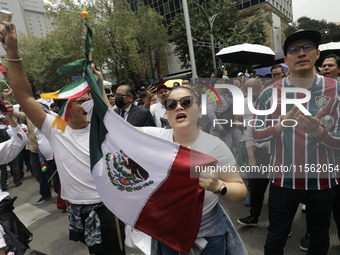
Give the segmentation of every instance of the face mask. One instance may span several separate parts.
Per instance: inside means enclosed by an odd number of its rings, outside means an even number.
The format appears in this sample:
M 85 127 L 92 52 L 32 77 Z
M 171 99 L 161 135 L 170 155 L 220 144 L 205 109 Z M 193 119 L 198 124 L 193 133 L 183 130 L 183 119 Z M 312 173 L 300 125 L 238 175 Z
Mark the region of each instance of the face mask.
M 116 97 L 115 102 L 117 106 L 119 109 L 123 108 L 126 104 L 124 101 L 124 97 Z

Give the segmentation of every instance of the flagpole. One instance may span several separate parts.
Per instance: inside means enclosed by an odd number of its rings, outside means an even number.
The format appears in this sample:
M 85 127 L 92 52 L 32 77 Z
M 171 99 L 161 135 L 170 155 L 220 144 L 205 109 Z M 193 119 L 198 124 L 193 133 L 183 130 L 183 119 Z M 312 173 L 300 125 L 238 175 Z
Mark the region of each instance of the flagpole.
M 119 245 L 122 252 L 123 250 L 123 244 L 122 240 L 120 227 L 118 218 L 115 214 L 115 220 L 117 232 L 119 243 Z M 84 20 L 85 29 L 85 39 L 86 37 L 88 32 L 88 28 L 85 24 L 86 24 L 86 20 L 88 16 L 88 11 L 87 13 L 86 9 L 83 9 L 82 13 L 81 14 Z M 92 55 L 91 51 L 89 51 L 88 58 L 89 61 L 92 61 Z
M 86 20 L 88 16 L 88 11 L 87 13 L 86 9 L 83 9 L 82 13 L 81 14 L 84 20 L 84 25 L 86 24 Z M 90 61 L 92 61 L 92 55 L 91 50 L 88 55 L 89 62 Z M 88 28 L 89 27 L 85 26 L 85 38 L 86 38 L 88 30 Z
M 9 86 L 5 80 L 2 81 L 7 85 L 8 89 L 12 90 L 10 86 Z

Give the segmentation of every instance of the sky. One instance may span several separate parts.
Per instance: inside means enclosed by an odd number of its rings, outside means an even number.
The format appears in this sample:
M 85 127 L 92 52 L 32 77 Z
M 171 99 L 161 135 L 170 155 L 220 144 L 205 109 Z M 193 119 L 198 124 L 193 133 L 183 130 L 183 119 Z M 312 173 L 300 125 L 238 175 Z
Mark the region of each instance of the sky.
M 292 0 L 293 16 L 294 23 L 299 17 L 306 16 L 315 19 L 319 20 L 324 19 L 328 22 L 340 22 L 340 0 Z

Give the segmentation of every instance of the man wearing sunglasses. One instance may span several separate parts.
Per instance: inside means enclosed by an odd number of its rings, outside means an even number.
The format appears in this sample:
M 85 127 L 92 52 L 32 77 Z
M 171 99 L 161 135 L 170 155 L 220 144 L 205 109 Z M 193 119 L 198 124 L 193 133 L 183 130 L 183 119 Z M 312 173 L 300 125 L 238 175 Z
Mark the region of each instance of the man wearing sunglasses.
M 282 254 L 295 214 L 300 203 L 306 204 L 307 209 L 306 214 L 310 242 L 307 254 L 326 255 L 329 248 L 329 231 L 331 211 L 335 193 L 335 187 L 338 183 L 336 178 L 335 161 L 332 149 L 340 147 L 340 126 L 338 113 L 340 93 L 340 84 L 334 80 L 314 73 L 314 65 L 320 55 L 318 47 L 322 35 L 317 31 L 307 30 L 297 32 L 287 37 L 284 44 L 285 64 L 290 68 L 290 76 L 276 82 L 264 90 L 260 97 L 259 110 L 271 109 L 273 102 L 273 88 L 277 88 L 279 100 L 283 88 L 302 88 L 309 92 L 311 97 L 309 102 L 302 104 L 311 115 L 305 115 L 298 107 L 291 104 L 286 105 L 287 114 L 281 117 L 282 97 L 276 109 L 270 116 L 257 115 L 256 120 L 264 121 L 265 125 L 254 129 L 254 138 L 256 142 L 261 143 L 267 141 L 271 141 L 271 156 L 270 163 L 273 168 L 282 170 L 269 172 L 270 192 L 268 203 L 269 207 L 269 224 L 265 250 L 266 255 L 272 254 L 278 255 Z M 286 93 L 286 97 L 292 99 L 305 98 L 306 94 L 295 92 Z M 274 119 L 279 120 L 273 126 L 265 119 Z M 315 167 L 324 168 L 319 172 Z M 286 167 L 284 172 L 281 168 Z
M 136 106 L 133 102 L 135 98 L 135 91 L 131 86 L 127 85 L 122 85 L 117 88 L 116 94 L 116 104 L 118 108 L 113 110 L 133 126 L 141 127 L 146 126 L 155 126 L 154 121 L 150 113 L 147 109 L 140 107 Z

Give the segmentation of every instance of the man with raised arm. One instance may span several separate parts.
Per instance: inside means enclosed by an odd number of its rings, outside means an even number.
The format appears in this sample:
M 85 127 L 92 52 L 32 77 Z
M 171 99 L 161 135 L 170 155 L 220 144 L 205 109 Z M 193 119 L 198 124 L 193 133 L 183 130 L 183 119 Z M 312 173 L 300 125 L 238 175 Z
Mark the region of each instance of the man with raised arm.
M 54 152 L 61 183 L 62 184 L 61 197 L 67 201 L 67 210 L 69 215 L 70 225 L 70 240 L 79 241 L 84 243 L 88 246 L 90 254 L 125 254 L 124 245 L 122 252 L 120 249 L 114 215 L 104 206 L 98 193 L 91 173 L 89 151 L 89 139 L 90 123 L 86 120 L 87 114 L 82 107 L 82 103 L 91 99 L 89 95 L 85 94 L 77 99 L 73 100 L 69 109 L 69 119 L 68 123 L 63 131 L 53 124 L 55 118 L 46 114 L 32 96 L 31 88 L 25 76 L 22 65 L 17 46 L 17 36 L 14 24 L 0 28 L 0 40 L 7 54 L 9 76 L 12 88 L 16 99 L 33 124 L 44 134 L 49 141 Z M 103 89 L 104 102 L 109 106 L 110 105 L 106 96 L 103 85 L 103 78 L 93 65 L 91 67 L 93 71 L 100 79 Z M 122 222 L 119 228 L 123 228 Z

